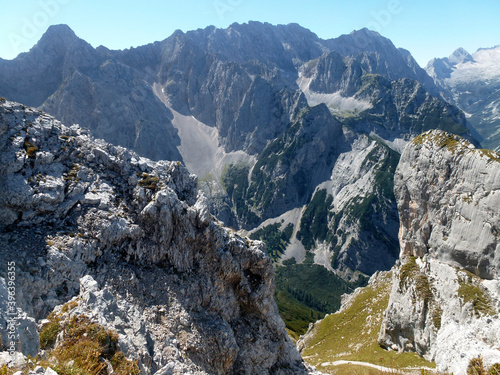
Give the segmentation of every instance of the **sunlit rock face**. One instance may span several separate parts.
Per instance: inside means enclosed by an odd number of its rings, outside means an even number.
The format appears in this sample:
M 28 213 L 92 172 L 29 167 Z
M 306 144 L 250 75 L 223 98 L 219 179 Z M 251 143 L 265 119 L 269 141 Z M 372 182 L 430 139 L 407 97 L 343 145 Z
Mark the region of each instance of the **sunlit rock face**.
M 500 362 L 499 343 L 500 280 L 498 274 L 500 263 L 500 156 L 488 150 L 477 149 L 462 138 L 440 131 L 430 131 L 415 138 L 404 150 L 395 175 L 395 192 L 401 224 L 399 235 L 401 250 L 401 258 L 394 270 L 392 291 L 379 336 L 379 343 L 389 349 L 401 351 L 414 351 L 437 363 L 439 370 L 465 375 L 470 359 L 481 356 L 487 366 Z

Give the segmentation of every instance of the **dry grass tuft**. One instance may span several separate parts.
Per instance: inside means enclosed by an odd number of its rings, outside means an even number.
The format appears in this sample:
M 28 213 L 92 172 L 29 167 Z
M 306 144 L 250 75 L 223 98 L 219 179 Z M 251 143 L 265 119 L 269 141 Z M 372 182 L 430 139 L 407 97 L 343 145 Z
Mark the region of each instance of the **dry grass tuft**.
M 85 316 L 73 316 L 68 320 L 63 321 L 55 313 L 48 316 L 49 322 L 42 329 L 40 335 L 42 348 L 47 349 L 54 347 L 50 353 L 47 361 L 39 362 L 43 366 L 50 366 L 61 375 L 107 375 L 107 361 L 111 364 L 116 375 L 136 375 L 140 374 L 137 362 L 128 360 L 122 352 L 117 349 L 118 335 L 115 331 L 106 329 L 98 324 L 92 322 Z M 73 301 L 65 305 L 62 309 L 68 311 L 76 307 L 77 302 Z

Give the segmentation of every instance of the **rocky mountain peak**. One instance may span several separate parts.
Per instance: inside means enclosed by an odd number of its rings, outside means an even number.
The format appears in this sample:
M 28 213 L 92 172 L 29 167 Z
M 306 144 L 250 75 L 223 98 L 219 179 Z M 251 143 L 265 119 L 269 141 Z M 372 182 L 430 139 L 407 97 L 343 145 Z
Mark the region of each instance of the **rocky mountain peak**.
M 87 68 L 96 64 L 96 51 L 90 44 L 79 38 L 75 34 L 67 25 L 57 25 L 49 27 L 37 44 L 26 53 L 21 54 L 8 64 L 0 65 L 0 75 L 2 79 L 2 95 L 12 100 L 22 102 L 32 106 L 41 106 L 46 99 L 57 90 L 66 75 L 71 74 L 78 68 Z
M 379 33 L 373 30 L 371 30 L 366 27 L 358 30 L 354 30 L 348 35 L 350 36 L 355 40 L 367 39 L 376 40 L 381 40 L 388 41 L 390 40 L 384 37 Z
M 340 37 L 333 39 L 327 41 L 330 48 L 344 55 L 349 55 L 354 56 L 362 52 L 387 52 L 388 49 L 396 49 L 392 42 L 388 39 L 380 35 L 378 32 L 372 31 L 366 28 L 359 30 L 355 30 L 348 34 L 341 35 Z
M 246 64 L 250 62 L 264 64 L 273 68 L 277 66 L 281 69 L 288 71 L 294 70 L 294 58 L 304 62 L 320 56 L 325 50 L 320 39 L 312 32 L 297 24 L 281 25 L 274 25 L 250 20 L 248 23 L 233 23 L 226 29 L 220 29 L 212 26 L 186 33 L 184 40 L 188 40 L 203 51 L 215 54 L 222 59 Z
M 427 91 L 434 95 L 437 95 L 437 89 L 431 77 L 421 68 L 408 51 L 399 49 L 395 47 L 391 40 L 382 36 L 377 32 L 365 28 L 341 36 L 337 38 L 324 41 L 324 43 L 329 49 L 337 52 L 342 55 L 357 58 L 362 64 L 364 70 L 369 73 L 379 74 L 391 80 L 408 77 L 416 79 L 423 84 Z
M 47 30 L 43 35 L 41 39 L 42 40 L 53 39 L 57 38 L 69 40 L 70 39 L 79 39 L 74 32 L 68 25 L 64 24 L 59 24 L 57 25 L 53 25 L 49 26 Z
M 453 65 L 469 62 L 474 62 L 474 57 L 470 54 L 464 49 L 460 47 L 452 53 L 448 59 L 449 63 Z
M 89 47 L 93 49 L 90 44 L 79 38 L 69 26 L 64 24 L 53 25 L 48 28 L 39 41 L 33 48 L 34 49 L 45 52 L 53 50 L 64 51 L 79 48 L 85 49 Z

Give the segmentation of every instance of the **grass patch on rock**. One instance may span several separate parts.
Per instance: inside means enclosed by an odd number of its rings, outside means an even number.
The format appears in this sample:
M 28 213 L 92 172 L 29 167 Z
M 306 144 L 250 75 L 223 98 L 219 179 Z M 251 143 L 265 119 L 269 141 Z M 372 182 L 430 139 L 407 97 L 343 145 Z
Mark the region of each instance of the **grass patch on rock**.
M 479 357 L 471 359 L 467 368 L 467 375 L 500 375 L 500 363 L 497 363 L 491 366 L 489 369 L 485 368 L 482 357 Z
M 414 256 L 410 256 L 401 267 L 399 277 L 399 289 L 404 292 L 411 290 L 413 294 L 413 300 L 414 304 L 418 300 L 422 300 L 429 309 L 432 323 L 438 331 L 441 327 L 441 321 L 443 310 L 436 301 L 432 289 L 432 285 L 425 273 L 421 272 Z
M 47 317 L 48 322 L 42 327 L 40 334 L 41 348 L 48 350 L 48 359 L 38 363 L 45 367 L 49 366 L 61 375 L 108 375 L 108 367 L 111 366 L 116 375 L 138 375 L 140 371 L 136 361 L 128 360 L 118 348 L 118 334 L 114 331 L 106 329 L 100 325 L 93 322 L 84 315 L 78 316 L 74 315 L 69 318 L 63 319 L 54 312 Z M 62 307 L 67 311 L 76 307 L 73 302 Z
M 487 149 L 480 149 L 478 150 L 481 154 L 482 155 L 488 157 L 491 161 L 500 162 L 500 154 L 494 151 Z
M 307 362 L 315 366 L 321 371 L 327 373 L 350 373 L 348 372 L 338 372 L 339 368 L 328 364 L 341 360 L 366 362 L 391 368 L 400 369 L 411 367 L 436 367 L 433 363 L 427 361 L 414 353 L 405 353 L 399 354 L 393 351 L 387 351 L 379 346 L 377 341 L 383 317 L 383 313 L 387 307 L 392 283 L 391 273 L 386 273 L 375 283 L 357 291 L 349 307 L 340 312 L 328 316 L 323 320 L 315 325 L 313 333 L 302 353 Z M 359 373 L 363 374 L 380 373 L 364 371 Z
M 138 185 L 142 187 L 154 190 L 161 188 L 158 186 L 160 181 L 159 177 L 150 175 L 146 173 L 143 173 L 142 178 L 139 182 Z
M 400 273 L 400 282 L 399 287 L 403 290 L 408 288 L 412 285 L 416 286 L 415 287 L 416 298 L 417 297 L 423 300 L 427 303 L 431 302 L 433 298 L 433 295 L 428 277 L 424 273 L 420 272 L 420 269 L 416 262 L 415 257 L 411 256 L 407 261 L 407 262 L 402 265 Z
M 461 152 L 465 151 L 464 143 L 464 139 L 459 136 L 441 131 L 429 131 L 417 136 L 410 142 L 416 145 L 420 145 L 428 141 L 429 142 L 440 148 L 445 148 L 455 153 L 457 150 Z
M 458 294 L 464 303 L 472 303 L 474 311 L 477 316 L 484 315 L 495 315 L 496 313 L 491 300 L 487 293 L 481 286 L 476 276 L 467 272 L 462 271 L 462 272 L 459 276 L 459 285 Z
M 46 349 L 52 346 L 56 341 L 57 336 L 60 330 L 60 318 L 55 314 L 53 313 L 48 316 L 48 323 L 44 324 L 39 334 L 40 340 L 40 345 L 41 349 Z

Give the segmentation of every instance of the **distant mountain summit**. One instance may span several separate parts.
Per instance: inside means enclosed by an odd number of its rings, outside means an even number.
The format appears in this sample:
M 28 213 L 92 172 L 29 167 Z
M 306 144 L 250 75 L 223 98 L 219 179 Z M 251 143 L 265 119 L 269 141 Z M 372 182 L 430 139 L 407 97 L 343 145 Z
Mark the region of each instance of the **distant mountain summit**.
M 58 25 L 49 27 L 37 44 L 26 53 L 21 54 L 13 60 L 0 60 L 0 84 L 2 95 L 12 99 L 22 101 L 28 105 L 35 106 L 41 106 L 60 86 L 64 77 L 71 73 L 76 68 L 84 69 L 93 63 L 93 49 L 90 44 L 77 37 L 67 25 Z
M 37 44 L 38 48 L 46 48 L 51 46 L 53 47 L 57 44 L 61 45 L 66 47 L 70 45 L 74 45 L 83 40 L 78 38 L 72 29 L 68 25 L 62 24 L 57 25 L 53 25 L 49 27 L 40 40 Z
M 458 48 L 458 49 L 454 51 L 452 55 L 448 58 L 448 62 L 452 65 L 456 65 L 460 63 L 473 62 L 474 62 L 474 59 L 466 50 L 462 48 Z
M 427 72 L 431 77 L 442 85 L 444 79 L 451 77 L 451 74 L 458 64 L 470 62 L 475 62 L 474 58 L 463 48 L 459 48 L 453 52 L 453 54 L 448 57 L 442 58 L 437 58 L 430 61 L 427 66 L 426 69 Z
M 457 49 L 450 57 L 430 60 L 425 70 L 434 80 L 444 98 L 461 109 L 468 114 L 468 120 L 477 133 L 483 147 L 499 150 L 500 146 L 500 116 L 498 109 L 500 102 L 500 45 L 492 48 L 480 49 L 472 55 L 462 48 Z
M 354 31 L 349 34 L 343 35 L 337 38 L 324 41 L 328 48 L 337 52 L 345 56 L 356 57 L 360 60 L 363 60 L 371 73 L 380 74 L 392 80 L 402 78 L 412 78 L 422 83 L 427 90 L 433 94 L 437 94 L 437 89 L 434 83 L 425 72 L 418 64 L 408 51 L 396 48 L 391 40 L 380 35 L 379 33 L 364 28 L 358 31 Z
M 134 69 L 114 59 L 110 51 L 102 48 L 96 50 L 89 44 L 76 36 L 72 30 L 66 25 L 51 26 L 36 45 L 29 51 L 10 61 L 0 60 L 0 95 L 13 100 L 42 108 L 58 116 L 59 119 L 68 123 L 78 123 L 90 129 L 95 136 L 125 147 L 132 148 L 144 155 L 157 159 L 183 160 L 176 148 L 180 142 L 175 130 L 169 120 L 173 117 L 170 112 L 156 97 L 148 85 L 137 73 Z

